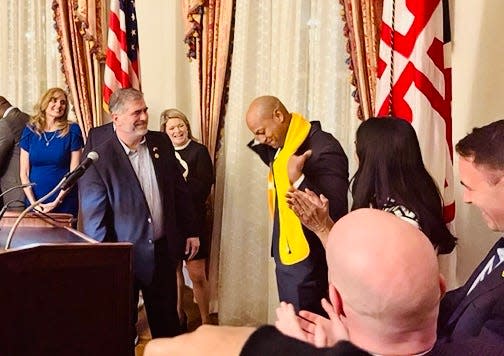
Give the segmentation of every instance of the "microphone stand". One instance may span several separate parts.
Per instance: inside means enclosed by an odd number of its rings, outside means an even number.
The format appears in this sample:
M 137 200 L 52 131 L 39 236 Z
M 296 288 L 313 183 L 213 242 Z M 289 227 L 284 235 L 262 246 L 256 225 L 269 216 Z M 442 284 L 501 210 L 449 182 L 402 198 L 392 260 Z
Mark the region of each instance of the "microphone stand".
M 3 249 L 8 250 L 10 247 L 12 237 L 18 226 L 20 222 L 26 214 L 41 203 L 43 202 L 50 196 L 57 191 L 66 180 L 66 177 L 62 177 L 64 178 L 48 193 L 44 196 L 33 203 L 23 210 L 14 223 L 9 233 L 7 238 L 5 248 Z
M 98 243 L 100 242 L 89 237 L 83 233 L 71 227 L 62 224 L 55 220 L 54 218 L 47 214 L 43 212 L 35 210 L 34 213 L 40 217 L 46 218 L 47 220 L 44 219 L 44 221 L 55 227 L 61 228 L 66 230 L 74 234 L 89 243 Z
M 0 198 L 4 196 L 6 194 L 16 189 L 19 189 L 34 186 L 37 184 L 35 183 L 27 183 L 25 184 L 14 186 L 8 189 L 0 194 Z
M 12 200 L 5 204 L 4 205 L 3 207 L 0 211 L 0 220 L 2 219 L 5 213 L 10 206 L 10 205 L 14 203 L 18 203 L 22 204 L 18 207 L 24 207 L 24 202 L 20 200 Z

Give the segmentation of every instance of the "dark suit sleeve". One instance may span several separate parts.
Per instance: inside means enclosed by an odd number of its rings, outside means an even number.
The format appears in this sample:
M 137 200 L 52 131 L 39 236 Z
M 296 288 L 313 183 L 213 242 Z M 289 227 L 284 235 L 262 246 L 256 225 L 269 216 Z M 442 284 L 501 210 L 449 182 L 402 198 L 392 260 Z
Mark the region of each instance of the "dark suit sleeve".
M 347 341 L 340 341 L 330 348 L 317 348 L 314 346 L 296 339 L 287 336 L 278 331 L 275 327 L 268 325 L 259 328 L 249 337 L 241 351 L 240 356 L 284 355 L 286 356 L 301 355 L 308 355 L 327 356 L 332 355 L 351 356 L 369 356 L 370 354 Z
M 189 190 L 189 187 L 181 171 L 179 162 L 175 156 L 173 145 L 167 136 L 163 134 L 162 138 L 167 146 L 169 161 L 169 172 L 173 174 L 174 184 L 174 201 L 177 225 L 184 239 L 191 237 L 199 237 L 200 233 L 199 229 L 197 227 L 194 207 Z
M 470 288 L 499 248 L 504 245 L 504 240 L 500 239 L 494 246 L 462 287 L 447 293 L 441 301 L 438 322 L 438 340 L 449 342 L 458 342 L 469 337 L 474 337 L 481 341 L 485 341 L 489 343 L 501 343 L 504 352 L 504 297 L 504 283 L 500 272 L 497 268 L 480 283 L 469 297 L 467 293 Z
M 448 292 L 442 299 L 440 305 L 438 320 L 438 333 L 442 332 L 446 324 L 456 308 L 464 297 L 467 292 L 467 288 L 463 288 L 466 286 L 462 286 L 454 290 Z
M 349 182 L 348 181 L 348 160 L 343 150 L 338 142 L 330 135 L 322 131 L 317 138 L 312 139 L 312 147 L 303 147 L 297 152 L 302 155 L 307 149 L 312 148 L 312 155 L 306 162 L 303 171 L 305 177 L 298 189 L 301 190 L 308 188 L 313 191 L 318 195 L 322 193 L 329 201 L 330 216 L 335 221 L 347 213 L 348 209 L 348 203 L 347 199 Z
M 11 152 L 15 143 L 15 136 L 12 131 L 6 119 L 0 119 L 0 172 L 4 172 L 9 163 L 10 152 Z
M 214 182 L 213 165 L 210 156 L 205 146 L 201 146 L 196 157 L 195 167 L 190 167 L 190 169 L 194 169 L 194 172 L 189 171 L 189 174 L 187 182 L 195 202 L 200 202 L 204 203 L 210 193 L 211 187 Z
M 269 146 L 264 144 L 257 143 L 253 140 L 246 145 L 250 148 L 250 149 L 254 151 L 267 166 L 269 166 L 271 162 L 273 162 L 276 151 L 276 150 Z
M 492 341 L 487 339 L 483 339 L 479 337 L 469 337 L 459 341 L 447 343 L 442 340 L 437 340 L 435 347 L 425 356 L 451 356 L 455 355 L 474 356 L 504 356 L 504 344 L 502 340 L 498 341 Z
M 95 166 L 91 165 L 85 173 L 79 180 L 79 189 L 80 213 L 83 226 L 83 231 L 92 238 L 98 241 L 110 240 L 110 236 L 108 239 L 108 215 L 111 211 L 109 206 L 106 189 L 102 179 L 99 175 Z M 85 152 L 89 152 L 90 149 L 86 143 Z
M 469 304 L 467 307 L 471 314 L 453 324 L 448 323 L 453 313 L 467 294 L 467 285 L 456 290 L 449 292 L 443 299 L 440 308 L 440 313 L 438 319 L 438 349 L 444 352 L 438 352 L 433 354 L 447 355 L 456 354 L 451 352 L 464 350 L 464 355 L 504 355 L 504 301 L 499 290 L 483 295 L 482 298 L 496 299 L 496 302 L 489 303 L 490 308 L 482 307 L 486 304 L 482 301 L 478 311 L 478 301 L 475 301 L 476 306 Z M 454 334 L 454 328 L 460 327 L 459 323 L 464 326 L 462 323 L 470 323 L 469 329 L 475 328 L 471 331 L 472 335 L 458 335 Z
M 504 356 L 504 302 L 502 293 L 494 297 L 500 299 L 493 304 L 491 309 L 487 311 L 485 315 L 481 315 L 484 319 L 479 334 L 475 335 L 475 339 L 485 341 L 489 344 L 500 344 L 502 353 Z
M 89 131 L 85 146 L 84 145 L 83 157 L 87 157 L 87 155 L 90 151 L 95 150 L 101 146 L 101 145 L 105 145 L 109 144 L 109 140 L 114 136 L 114 131 L 112 123 L 109 123 L 104 125 L 92 128 Z
M 453 339 L 448 336 L 444 337 L 438 336 L 437 347 L 433 350 L 432 355 L 459 355 L 457 354 L 480 356 L 484 355 L 487 356 L 497 355 L 504 356 L 504 317 L 501 312 L 499 315 L 495 314 L 489 317 L 485 322 L 481 329 L 479 334 L 471 337 L 470 336 L 466 337 Z

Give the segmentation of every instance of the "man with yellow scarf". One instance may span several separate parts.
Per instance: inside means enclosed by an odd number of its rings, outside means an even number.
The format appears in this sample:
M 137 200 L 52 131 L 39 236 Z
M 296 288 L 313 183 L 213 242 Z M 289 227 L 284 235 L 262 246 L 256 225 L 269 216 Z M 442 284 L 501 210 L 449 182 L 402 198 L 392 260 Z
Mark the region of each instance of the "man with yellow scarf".
M 276 264 L 276 276 L 280 301 L 292 303 L 297 311 L 306 310 L 324 314 L 320 301 L 328 293 L 327 267 L 324 246 L 314 233 L 302 225 L 299 219 L 287 205 L 285 196 L 291 185 L 303 191 L 306 187 L 318 194 L 323 194 L 329 200 L 330 216 L 335 221 L 347 213 L 348 209 L 347 197 L 348 187 L 348 160 L 339 142 L 329 133 L 322 131 L 319 121 L 310 122 L 299 113 L 289 113 L 279 99 L 273 96 L 261 96 L 252 101 L 246 115 L 246 124 L 255 137 L 248 145 L 270 168 L 268 179 L 268 192 L 270 212 L 273 220 L 272 254 Z

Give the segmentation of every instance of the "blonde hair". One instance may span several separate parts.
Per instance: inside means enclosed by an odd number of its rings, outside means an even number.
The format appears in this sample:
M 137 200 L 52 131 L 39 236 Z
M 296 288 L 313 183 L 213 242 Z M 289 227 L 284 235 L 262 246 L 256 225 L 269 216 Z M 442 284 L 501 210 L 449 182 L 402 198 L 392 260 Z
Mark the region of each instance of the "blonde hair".
M 177 118 L 182 120 L 185 124 L 188 130 L 188 135 L 189 139 L 194 140 L 195 140 L 193 136 L 192 135 L 191 129 L 189 121 L 185 115 L 185 114 L 180 111 L 180 110 L 173 108 L 169 109 L 167 109 L 162 112 L 160 116 L 160 131 L 165 133 L 166 131 L 166 125 L 169 119 Z
M 51 100 L 58 94 L 63 94 L 67 102 L 66 106 L 65 111 L 61 117 L 55 119 L 55 123 L 56 127 L 59 131 L 58 137 L 62 137 L 66 135 L 69 131 L 68 113 L 69 109 L 68 96 L 66 92 L 61 88 L 55 87 L 47 90 L 41 97 L 38 103 L 34 106 L 35 113 L 30 119 L 29 123 L 33 128 L 36 133 L 40 135 L 44 132 L 46 121 L 46 110 Z

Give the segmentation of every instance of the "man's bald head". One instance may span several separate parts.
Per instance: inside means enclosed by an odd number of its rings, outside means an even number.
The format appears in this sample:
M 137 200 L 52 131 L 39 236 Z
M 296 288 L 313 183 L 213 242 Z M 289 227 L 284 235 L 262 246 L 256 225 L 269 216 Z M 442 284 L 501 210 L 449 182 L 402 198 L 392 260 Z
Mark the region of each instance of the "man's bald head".
M 330 284 L 334 286 L 340 296 L 345 316 L 343 319 L 350 332 L 350 338 L 358 345 L 374 352 L 387 351 L 377 344 L 376 340 L 396 342 L 408 341 L 404 345 L 414 346 L 431 345 L 435 342 L 436 323 L 440 300 L 444 292 L 444 282 L 440 276 L 436 254 L 427 237 L 417 228 L 392 214 L 375 209 L 360 209 L 352 212 L 339 220 L 331 230 L 326 248 Z M 411 340 L 412 334 L 417 339 Z
M 273 110 L 279 105 L 280 101 L 276 96 L 261 96 L 254 99 L 249 106 L 247 113 L 247 121 L 248 123 L 249 117 L 252 118 L 255 116 L 260 116 L 262 117 L 271 116 Z
M 12 106 L 6 98 L 2 96 L 0 96 L 0 118 L 3 117 L 4 114 L 7 109 Z
M 277 97 L 271 96 L 262 96 L 253 100 L 248 109 L 246 115 L 246 122 L 248 127 L 258 141 L 271 147 L 278 148 L 283 146 L 290 122 L 291 116 L 285 107 Z

